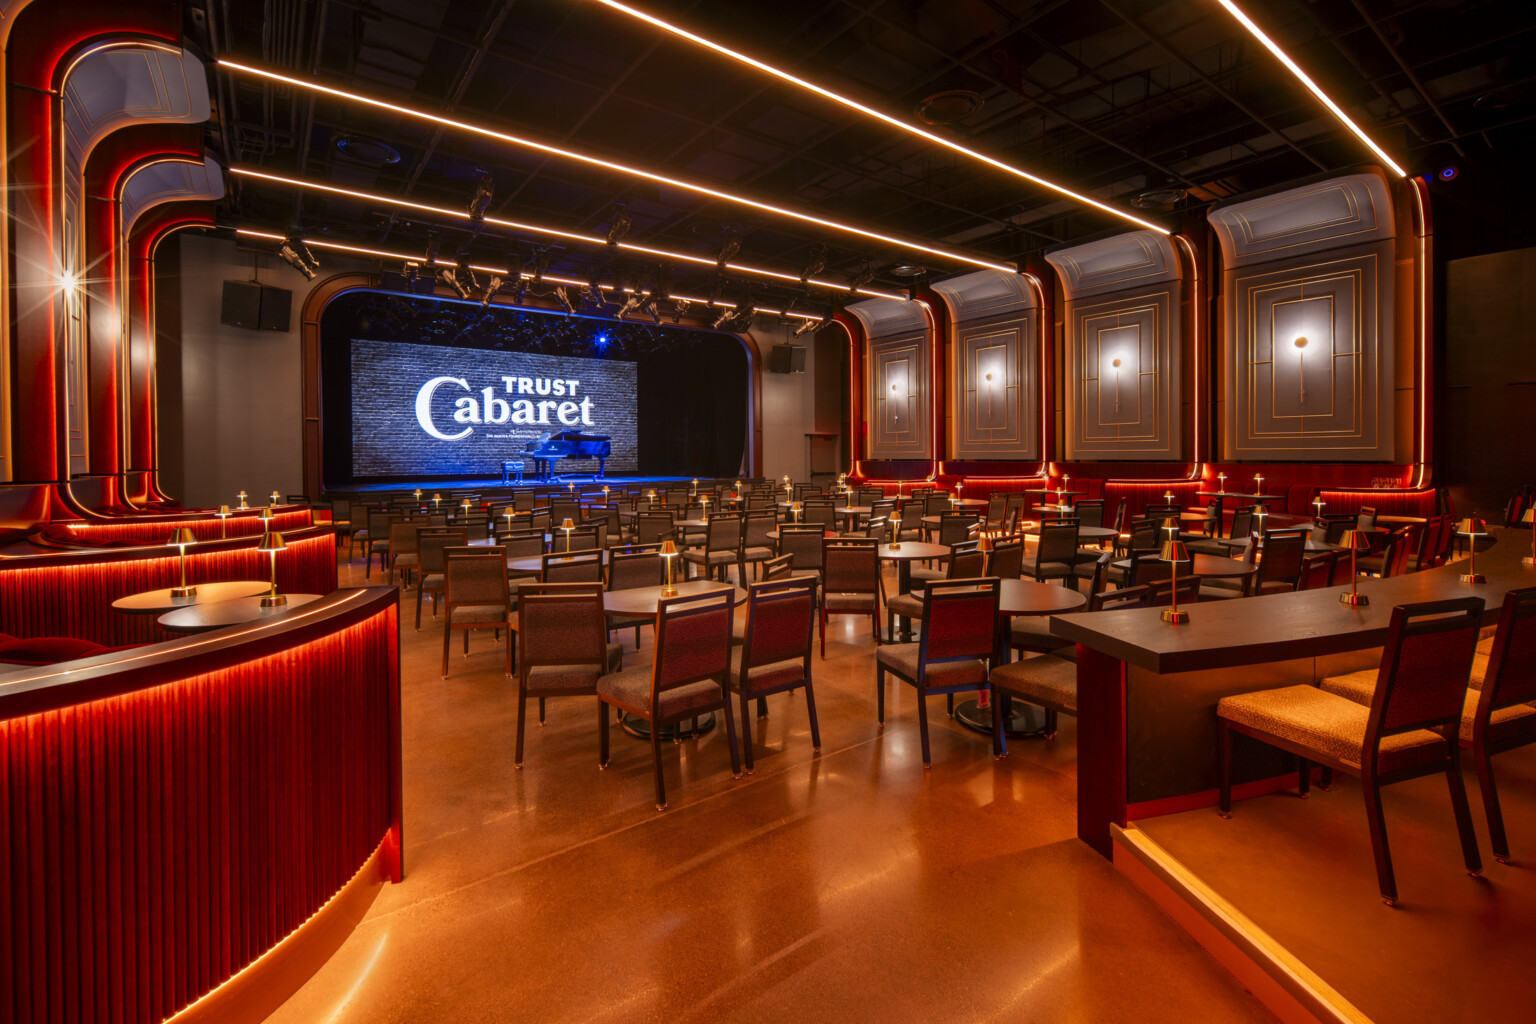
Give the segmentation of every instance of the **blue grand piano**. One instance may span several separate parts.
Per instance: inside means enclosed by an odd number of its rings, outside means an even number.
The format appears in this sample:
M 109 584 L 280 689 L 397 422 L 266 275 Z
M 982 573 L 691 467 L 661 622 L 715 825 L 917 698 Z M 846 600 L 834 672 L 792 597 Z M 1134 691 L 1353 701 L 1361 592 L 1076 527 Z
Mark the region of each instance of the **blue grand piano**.
M 573 429 L 549 434 L 527 444 L 524 451 L 524 457 L 533 461 L 535 479 L 549 479 L 552 474 L 553 463 L 561 459 L 598 459 L 598 477 L 603 476 L 605 463 L 611 452 L 610 437 L 603 435 L 589 435 Z

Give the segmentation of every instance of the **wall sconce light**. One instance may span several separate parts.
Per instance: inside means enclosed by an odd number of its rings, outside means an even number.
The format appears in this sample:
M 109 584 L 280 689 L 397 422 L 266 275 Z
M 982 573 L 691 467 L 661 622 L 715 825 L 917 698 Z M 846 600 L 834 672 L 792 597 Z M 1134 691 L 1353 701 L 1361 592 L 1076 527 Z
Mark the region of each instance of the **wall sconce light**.
M 1304 405 L 1305 399 L 1304 370 L 1304 352 L 1309 343 L 1308 339 L 1304 336 L 1297 336 L 1293 343 L 1298 355 L 1299 402 Z
M 1115 398 L 1114 411 L 1118 413 L 1120 410 L 1120 368 L 1123 362 L 1118 356 L 1112 360 L 1111 365 L 1114 370 L 1115 388 Z

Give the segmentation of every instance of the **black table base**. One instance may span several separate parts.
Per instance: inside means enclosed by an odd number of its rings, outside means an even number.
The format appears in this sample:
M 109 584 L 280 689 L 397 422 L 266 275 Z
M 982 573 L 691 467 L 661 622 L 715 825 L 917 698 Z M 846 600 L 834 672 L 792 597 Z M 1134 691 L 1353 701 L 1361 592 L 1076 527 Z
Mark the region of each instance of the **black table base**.
M 660 739 L 675 742 L 704 735 L 716 726 L 716 715 L 710 711 L 696 718 L 661 727 Z M 651 735 L 651 723 L 637 715 L 625 714 L 620 716 L 619 725 L 625 732 L 638 738 L 649 740 Z
M 1016 699 L 1011 702 L 1010 716 L 1005 726 L 1005 735 L 1011 739 L 1040 739 L 1046 736 L 1045 710 Z M 956 705 L 954 718 L 968 728 L 991 735 L 995 703 L 985 707 L 981 706 L 979 700 L 974 698 Z

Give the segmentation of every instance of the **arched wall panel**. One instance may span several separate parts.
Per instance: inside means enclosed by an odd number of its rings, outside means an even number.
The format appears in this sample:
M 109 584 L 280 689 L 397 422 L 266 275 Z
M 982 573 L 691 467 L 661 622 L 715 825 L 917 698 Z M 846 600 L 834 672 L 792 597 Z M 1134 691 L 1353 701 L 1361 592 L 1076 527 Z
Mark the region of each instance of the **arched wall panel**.
M 1064 368 L 1065 458 L 1069 461 L 1174 461 L 1184 458 L 1182 403 L 1183 386 L 1182 331 L 1183 268 L 1169 236 L 1141 230 L 1049 253 L 1046 258 L 1057 269 L 1065 297 L 1066 361 Z
M 946 410 L 948 457 L 958 460 L 1032 460 L 1040 457 L 1040 310 L 1035 295 L 1020 275 L 985 270 L 935 283 L 932 288 L 949 310 L 949 381 Z
M 858 319 L 866 336 L 868 357 L 865 363 L 865 388 L 868 423 L 865 458 L 871 460 L 932 460 L 932 427 L 931 349 L 933 341 L 927 312 L 920 303 L 908 300 L 876 299 L 848 306 L 847 311 Z
M 1229 460 L 1389 462 L 1395 458 L 1394 359 L 1394 279 L 1395 215 L 1385 179 L 1378 173 L 1362 173 L 1332 179 L 1217 208 L 1209 216 L 1223 255 L 1223 386 L 1225 407 L 1222 455 Z

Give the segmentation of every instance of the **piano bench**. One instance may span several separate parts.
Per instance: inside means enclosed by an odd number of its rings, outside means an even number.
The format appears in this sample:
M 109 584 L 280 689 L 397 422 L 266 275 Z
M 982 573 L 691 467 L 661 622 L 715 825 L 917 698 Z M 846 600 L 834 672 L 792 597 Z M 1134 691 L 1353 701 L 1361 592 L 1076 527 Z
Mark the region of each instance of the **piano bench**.
M 517 483 L 522 483 L 525 464 L 524 460 L 504 460 L 502 464 L 502 470 L 501 481 L 502 485 L 507 485 L 514 474 Z

